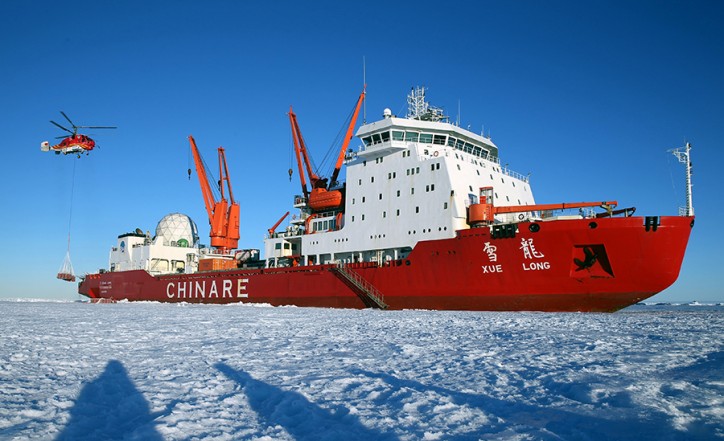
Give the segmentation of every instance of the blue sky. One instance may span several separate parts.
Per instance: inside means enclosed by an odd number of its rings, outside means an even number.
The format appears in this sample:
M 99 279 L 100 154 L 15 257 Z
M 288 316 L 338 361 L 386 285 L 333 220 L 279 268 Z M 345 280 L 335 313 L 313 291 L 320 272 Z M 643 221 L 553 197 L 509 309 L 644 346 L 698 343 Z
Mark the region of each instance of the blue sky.
M 532 186 L 538 203 L 618 199 L 620 206 L 636 206 L 641 215 L 674 215 L 684 202 L 683 168 L 665 150 L 693 143 L 694 199 L 697 220 L 678 282 L 653 299 L 723 301 L 722 278 L 721 183 L 718 179 L 724 156 L 724 3 L 713 1 L 580 1 L 361 2 L 90 2 L 0 1 L 0 127 L 4 140 L 0 226 L 6 235 L 0 259 L 0 297 L 75 298 L 75 286 L 54 278 L 65 256 L 71 205 L 70 188 L 75 165 L 75 182 L 71 224 L 71 254 L 77 274 L 107 266 L 108 252 L 119 234 L 139 228 L 150 231 L 167 212 L 184 212 L 194 219 L 208 244 L 208 223 L 195 174 L 188 180 L 189 156 L 187 136 L 192 133 L 210 165 L 219 145 L 226 147 L 235 194 L 242 204 L 241 246 L 261 248 L 265 231 L 289 208 L 300 184 L 289 180 L 291 137 L 286 112 L 293 105 L 305 138 L 319 162 L 333 142 L 362 88 L 362 58 L 366 58 L 367 120 L 375 120 L 385 107 L 404 114 L 406 92 L 414 85 L 427 85 L 429 100 L 455 117 L 475 131 L 488 130 L 500 149 L 501 161 L 522 174 L 532 173 Z M 80 160 L 40 152 L 39 144 L 60 134 L 47 120 L 62 122 L 61 109 L 79 125 L 116 125 L 119 129 L 87 131 L 101 147 Z

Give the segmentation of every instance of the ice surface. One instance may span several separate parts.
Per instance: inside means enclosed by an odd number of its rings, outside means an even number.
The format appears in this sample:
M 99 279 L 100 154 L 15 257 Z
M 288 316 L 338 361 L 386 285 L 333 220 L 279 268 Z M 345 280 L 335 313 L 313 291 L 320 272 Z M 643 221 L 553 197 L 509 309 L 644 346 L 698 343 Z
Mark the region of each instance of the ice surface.
M 615 314 L 494 313 L 352 310 L 140 303 L 100 304 L 0 301 L 0 439 L 217 440 L 559 440 L 724 439 L 724 306 L 637 306 Z

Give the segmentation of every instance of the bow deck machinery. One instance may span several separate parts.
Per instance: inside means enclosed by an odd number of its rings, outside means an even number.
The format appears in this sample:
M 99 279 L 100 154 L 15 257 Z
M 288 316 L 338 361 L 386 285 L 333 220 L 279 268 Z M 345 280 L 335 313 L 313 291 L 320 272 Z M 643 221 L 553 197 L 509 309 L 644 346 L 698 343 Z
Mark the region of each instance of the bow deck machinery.
M 687 208 L 677 216 L 633 216 L 634 209 L 617 209 L 616 201 L 536 204 L 529 178 L 500 165 L 498 148 L 490 139 L 450 123 L 441 110 L 426 103 L 424 88 L 414 88 L 408 97 L 407 117 L 396 117 L 386 108 L 381 120 L 360 126 L 355 135 L 361 142 L 355 151 L 348 149 L 365 92 L 357 100 L 331 176 L 325 179 L 314 170 L 294 111 L 289 114 L 302 193 L 293 197 L 294 214 L 286 227 L 277 231 L 288 212 L 268 231 L 262 255 L 258 249 L 236 249 L 239 236 L 239 207 L 233 196 L 224 151 L 219 149 L 220 199 L 213 196 L 194 141 L 190 138 L 210 223 L 211 248 L 200 245 L 195 223 L 179 212 L 163 218 L 153 235 L 139 231 L 120 235 L 111 250 L 109 268 L 84 276 L 78 291 L 90 299 L 206 303 L 242 302 L 341 308 L 579 311 L 614 311 L 643 300 L 669 287 L 677 279 L 694 220 L 691 193 L 689 145 L 674 152 L 686 165 Z M 346 182 L 338 182 L 340 168 L 346 167 Z

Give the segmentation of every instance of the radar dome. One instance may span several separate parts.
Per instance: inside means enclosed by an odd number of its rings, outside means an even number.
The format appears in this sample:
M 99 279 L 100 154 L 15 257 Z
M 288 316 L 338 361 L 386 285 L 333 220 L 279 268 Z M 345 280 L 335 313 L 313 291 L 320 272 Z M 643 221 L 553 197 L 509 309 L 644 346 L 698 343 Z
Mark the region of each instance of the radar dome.
M 392 112 L 391 109 L 387 108 L 386 107 L 383 111 L 383 117 L 386 118 L 390 118 L 392 116 Z
M 197 226 L 189 216 L 179 213 L 172 213 L 164 217 L 158 224 L 156 228 L 156 240 L 162 240 L 164 245 L 179 246 L 196 246 L 199 240 Z

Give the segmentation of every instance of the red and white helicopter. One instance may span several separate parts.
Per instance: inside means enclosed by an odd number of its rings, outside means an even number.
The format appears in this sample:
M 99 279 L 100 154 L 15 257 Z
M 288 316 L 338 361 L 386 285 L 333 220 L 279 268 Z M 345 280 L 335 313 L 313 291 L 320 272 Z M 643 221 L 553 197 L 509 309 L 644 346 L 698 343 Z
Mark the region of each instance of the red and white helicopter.
M 71 130 L 51 120 L 50 122 L 61 129 L 71 134 L 70 136 L 61 136 L 56 139 L 62 138 L 61 142 L 53 146 L 47 141 L 41 142 L 41 151 L 53 151 L 57 154 L 77 154 L 79 158 L 82 153 L 88 154 L 96 145 L 95 141 L 86 135 L 78 133 L 78 129 L 115 129 L 115 126 L 76 126 L 62 110 L 60 112 L 70 124 L 74 130 Z

